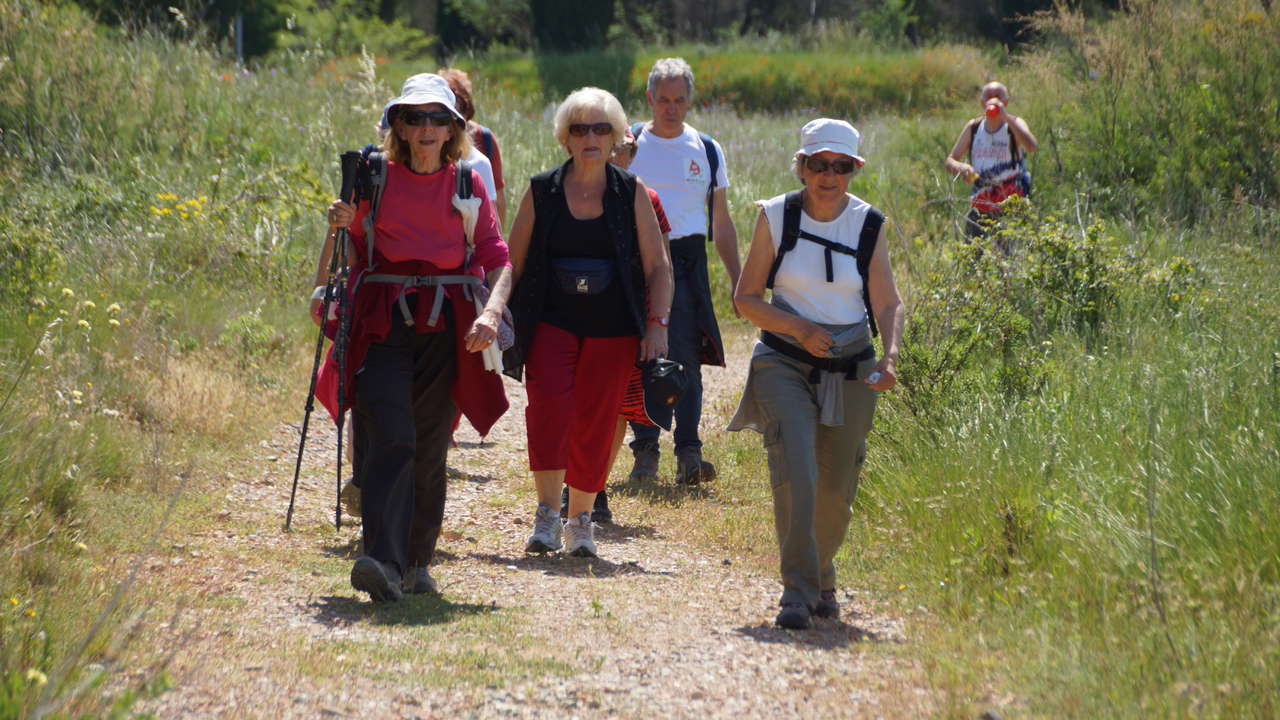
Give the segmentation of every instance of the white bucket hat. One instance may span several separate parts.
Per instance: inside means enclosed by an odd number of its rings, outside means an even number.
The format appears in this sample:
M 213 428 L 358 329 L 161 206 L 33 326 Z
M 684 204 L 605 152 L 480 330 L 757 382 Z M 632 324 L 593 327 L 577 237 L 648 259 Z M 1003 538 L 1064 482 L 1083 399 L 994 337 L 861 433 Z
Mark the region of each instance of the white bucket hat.
M 384 108 L 381 125 L 384 130 L 390 129 L 390 112 L 395 105 L 417 105 L 433 103 L 441 103 L 461 122 L 465 124 L 466 120 L 456 108 L 456 97 L 450 88 L 447 81 L 435 74 L 423 73 L 408 78 L 403 85 L 400 97 L 393 100 Z
M 819 152 L 829 151 L 850 156 L 861 167 L 865 165 L 865 159 L 857 155 L 860 137 L 859 133 L 852 125 L 845 121 L 826 118 L 820 118 L 805 125 L 801 131 L 801 148 L 796 152 L 796 157 L 813 155 Z

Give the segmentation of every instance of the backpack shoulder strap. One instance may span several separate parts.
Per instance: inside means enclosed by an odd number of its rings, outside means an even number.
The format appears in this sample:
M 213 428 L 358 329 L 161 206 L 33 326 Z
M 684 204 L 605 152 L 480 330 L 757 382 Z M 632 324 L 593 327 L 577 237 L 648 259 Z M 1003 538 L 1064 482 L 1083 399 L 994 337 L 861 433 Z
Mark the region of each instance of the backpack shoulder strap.
M 369 153 L 368 160 L 372 193 L 369 210 L 364 219 L 364 226 L 367 250 L 367 267 L 371 269 L 374 265 L 373 257 L 375 242 L 375 234 L 374 229 L 377 216 L 385 189 L 388 166 L 386 153 L 379 151 Z
M 802 190 L 794 190 L 786 194 L 784 204 L 783 224 L 780 243 L 766 283 L 767 289 L 773 289 L 777 272 L 786 253 L 794 249 L 800 234 L 800 219 L 802 208 Z
M 716 150 L 715 143 L 707 134 L 700 132 L 698 134 L 702 142 L 707 156 L 710 175 L 710 181 L 708 185 L 707 204 L 707 242 L 713 242 L 713 217 L 714 195 L 717 185 L 717 178 L 720 165 L 720 157 Z
M 644 132 L 644 129 L 646 124 L 645 122 L 637 122 L 630 127 L 635 140 L 638 144 L 640 137 Z
M 862 281 L 862 294 L 870 329 L 873 337 L 878 336 L 878 329 L 872 309 L 869 287 L 869 268 L 885 218 L 881 211 L 873 207 L 869 211 L 865 219 L 861 230 L 856 261 L 857 269 Z
M 492 159 L 494 151 L 495 139 L 492 131 L 485 127 L 481 126 L 482 153 L 488 158 Z
M 473 197 L 473 188 L 472 165 L 466 160 L 460 160 L 455 163 L 456 193 L 458 197 L 465 200 Z

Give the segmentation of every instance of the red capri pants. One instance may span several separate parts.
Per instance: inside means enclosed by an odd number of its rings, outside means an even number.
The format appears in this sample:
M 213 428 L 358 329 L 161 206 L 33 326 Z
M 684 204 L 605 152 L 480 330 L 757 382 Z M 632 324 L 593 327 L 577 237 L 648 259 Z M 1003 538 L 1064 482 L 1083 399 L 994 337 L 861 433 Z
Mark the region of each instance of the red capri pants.
M 607 480 L 608 462 L 618 416 L 639 350 L 640 339 L 637 335 L 609 338 L 581 337 L 546 323 L 540 323 L 536 329 L 525 363 L 528 406 L 525 410 L 530 464 L 532 471 L 566 470 L 565 484 L 580 491 L 592 493 L 604 490 Z

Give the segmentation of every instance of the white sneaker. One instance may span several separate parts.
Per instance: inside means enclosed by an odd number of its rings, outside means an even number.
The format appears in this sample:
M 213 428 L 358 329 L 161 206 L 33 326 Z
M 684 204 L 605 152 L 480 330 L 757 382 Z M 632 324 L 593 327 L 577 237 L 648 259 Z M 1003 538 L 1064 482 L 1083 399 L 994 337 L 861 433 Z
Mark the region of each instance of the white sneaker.
M 563 526 L 559 513 L 549 506 L 540 503 L 536 512 L 533 533 L 527 538 L 525 552 L 530 553 L 542 553 L 559 551 L 563 546 Z
M 594 526 L 591 520 L 591 512 L 585 512 L 575 517 L 570 518 L 565 527 L 565 531 L 568 537 L 567 554 L 573 557 L 587 557 L 598 558 L 597 548 L 594 542 Z

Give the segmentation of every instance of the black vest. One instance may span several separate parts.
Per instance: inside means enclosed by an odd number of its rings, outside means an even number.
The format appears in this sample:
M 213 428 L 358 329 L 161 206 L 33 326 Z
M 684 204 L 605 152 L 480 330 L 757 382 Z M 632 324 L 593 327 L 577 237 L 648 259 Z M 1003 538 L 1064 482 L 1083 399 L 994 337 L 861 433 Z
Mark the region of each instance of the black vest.
M 571 163 L 571 159 L 562 165 L 534 176 L 530 179 L 530 192 L 534 203 L 535 221 L 521 278 L 513 290 L 509 307 L 515 321 L 515 343 L 504 355 L 504 373 L 518 380 L 522 379 L 523 365 L 535 331 L 542 314 L 550 273 L 545 251 L 550 230 L 558 213 L 567 211 L 567 204 L 561 197 L 564 191 L 564 176 Z M 602 201 L 605 219 L 614 243 L 619 271 L 617 280 L 622 282 L 634 323 L 642 337 L 647 327 L 647 284 L 639 250 L 634 202 L 637 188 L 637 175 L 608 163 L 605 167 L 606 185 Z

